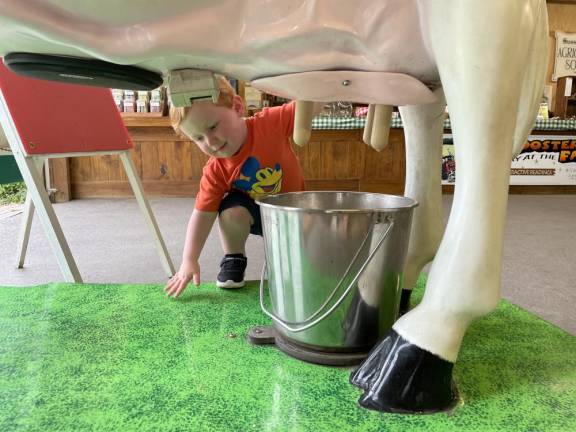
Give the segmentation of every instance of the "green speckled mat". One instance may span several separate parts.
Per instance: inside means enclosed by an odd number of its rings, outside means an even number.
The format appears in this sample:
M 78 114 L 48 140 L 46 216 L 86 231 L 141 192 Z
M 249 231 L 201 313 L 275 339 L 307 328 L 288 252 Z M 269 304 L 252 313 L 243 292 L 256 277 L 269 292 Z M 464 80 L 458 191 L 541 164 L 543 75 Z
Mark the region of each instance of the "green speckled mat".
M 496 312 L 476 323 L 469 330 L 454 374 L 464 403 L 449 415 L 407 416 L 378 413 L 361 409 L 355 403 L 361 392 L 348 384 L 349 370 L 307 364 L 290 358 L 273 348 L 249 346 L 244 337 L 251 326 L 268 323 L 259 309 L 256 283 L 251 283 L 245 290 L 223 291 L 208 283 L 199 289 L 189 288 L 179 302 L 165 298 L 159 286 L 91 285 L 53 284 L 27 288 L 0 287 L 0 431 L 373 431 L 576 431 L 576 338 L 503 300 Z

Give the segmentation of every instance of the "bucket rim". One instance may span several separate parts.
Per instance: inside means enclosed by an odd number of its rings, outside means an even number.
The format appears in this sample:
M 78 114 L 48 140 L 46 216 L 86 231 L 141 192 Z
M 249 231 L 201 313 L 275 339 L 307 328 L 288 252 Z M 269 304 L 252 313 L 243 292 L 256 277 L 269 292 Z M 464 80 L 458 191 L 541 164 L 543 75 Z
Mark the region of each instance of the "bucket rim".
M 263 207 L 274 209 L 280 209 L 285 211 L 315 213 L 363 213 L 386 212 L 396 212 L 409 210 L 414 208 L 419 205 L 418 201 L 408 197 L 399 195 L 385 194 L 372 192 L 352 191 L 300 191 L 298 192 L 287 192 L 256 199 L 257 204 Z M 352 195 L 373 195 L 381 197 L 387 197 L 400 198 L 406 201 L 408 205 L 393 207 L 381 208 L 347 209 L 315 209 L 272 204 L 265 201 L 277 197 L 292 195 L 323 194 L 339 194 L 337 193 Z

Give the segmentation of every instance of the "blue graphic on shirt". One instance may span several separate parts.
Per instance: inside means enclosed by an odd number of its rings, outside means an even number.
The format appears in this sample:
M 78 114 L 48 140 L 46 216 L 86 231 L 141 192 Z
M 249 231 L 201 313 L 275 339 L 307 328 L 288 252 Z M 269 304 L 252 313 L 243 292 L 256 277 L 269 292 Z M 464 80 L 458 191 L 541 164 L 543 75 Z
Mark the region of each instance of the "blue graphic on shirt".
M 276 163 L 274 169 L 268 167 L 260 168 L 260 163 L 257 158 L 250 156 L 244 163 L 240 171 L 240 177 L 233 182 L 233 187 L 247 193 L 251 198 L 255 199 L 278 193 L 281 191 L 282 177 L 283 173 L 280 164 Z

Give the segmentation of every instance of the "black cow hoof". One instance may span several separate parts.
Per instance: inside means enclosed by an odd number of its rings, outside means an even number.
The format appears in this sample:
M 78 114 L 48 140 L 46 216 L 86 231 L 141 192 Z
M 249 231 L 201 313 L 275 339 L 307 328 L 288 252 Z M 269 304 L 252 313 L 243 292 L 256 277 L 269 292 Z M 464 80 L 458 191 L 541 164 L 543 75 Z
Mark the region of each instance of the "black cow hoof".
M 407 341 L 394 331 L 390 330 L 383 340 L 374 348 L 368 357 L 358 369 L 351 374 L 350 382 L 365 391 L 358 403 L 365 408 L 384 412 L 403 413 L 431 413 L 451 410 L 458 401 L 457 391 L 452 381 L 452 374 L 453 364 Z
M 401 296 L 399 308 L 399 316 L 401 316 L 405 314 L 409 310 L 410 306 L 410 300 L 412 292 L 412 290 L 406 289 L 402 289 L 401 294 Z

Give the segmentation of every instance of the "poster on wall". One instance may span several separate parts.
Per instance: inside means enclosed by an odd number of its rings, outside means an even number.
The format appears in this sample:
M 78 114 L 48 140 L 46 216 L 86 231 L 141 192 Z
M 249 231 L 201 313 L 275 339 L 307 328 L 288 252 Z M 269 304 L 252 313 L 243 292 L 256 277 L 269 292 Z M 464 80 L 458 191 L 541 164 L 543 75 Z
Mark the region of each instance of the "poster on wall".
M 456 168 L 454 148 L 454 142 L 451 134 L 444 134 L 443 137 L 442 167 L 442 184 L 446 184 L 450 185 L 455 183 L 456 175 Z
M 576 33 L 565 33 L 556 31 L 555 34 L 556 41 L 555 56 L 554 69 L 552 77 L 552 81 L 557 81 L 557 79 L 566 76 L 576 75 Z
M 512 162 L 511 179 L 509 184 L 518 185 L 576 185 L 576 136 L 538 135 L 530 135 L 520 154 Z
M 530 135 L 520 154 L 511 162 L 510 185 L 576 185 L 576 136 L 538 135 Z M 455 159 L 454 142 L 451 134 L 445 134 L 443 141 L 442 172 L 442 184 L 455 184 L 457 172 Z

